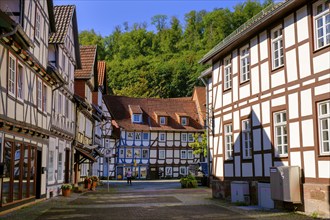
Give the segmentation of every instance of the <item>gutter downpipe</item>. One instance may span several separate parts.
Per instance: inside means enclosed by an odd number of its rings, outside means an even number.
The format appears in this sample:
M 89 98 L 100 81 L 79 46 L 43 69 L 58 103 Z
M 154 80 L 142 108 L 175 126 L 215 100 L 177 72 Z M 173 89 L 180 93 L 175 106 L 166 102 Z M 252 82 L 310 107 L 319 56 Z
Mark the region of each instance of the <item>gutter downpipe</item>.
M 210 166 L 210 155 L 209 138 L 209 130 L 210 132 L 209 125 L 209 91 L 208 86 L 204 78 L 202 77 L 200 78 L 203 83 L 206 87 L 207 92 L 206 93 L 206 101 L 207 105 L 206 112 L 206 119 L 207 137 L 207 161 L 208 179 L 208 188 L 210 185 L 210 177 L 212 176 L 210 172 L 211 171 Z

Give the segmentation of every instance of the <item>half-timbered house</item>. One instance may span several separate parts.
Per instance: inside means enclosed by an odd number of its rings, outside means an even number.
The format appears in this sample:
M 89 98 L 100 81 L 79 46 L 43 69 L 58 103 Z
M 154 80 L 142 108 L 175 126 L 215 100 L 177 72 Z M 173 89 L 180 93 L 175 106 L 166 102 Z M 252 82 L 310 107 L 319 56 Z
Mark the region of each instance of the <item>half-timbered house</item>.
M 74 89 L 74 73 L 75 69 L 81 68 L 79 45 L 78 38 L 77 19 L 75 6 L 71 5 L 67 5 L 65 6 L 55 6 L 54 9 L 55 22 L 57 31 L 51 34 L 49 38 L 49 60 L 50 68 L 61 76 L 63 80 L 63 83 L 57 86 L 52 92 L 52 116 L 50 129 L 51 133 L 49 140 L 49 144 L 47 168 L 47 197 L 57 196 L 61 191 L 60 188 L 63 183 L 69 183 L 71 180 L 70 176 L 71 164 L 71 149 L 75 136 L 75 112 Z
M 271 5 L 238 29 L 206 54 L 199 62 L 212 65 L 211 69 L 204 72 L 201 77 L 207 85 L 208 103 L 207 107 L 208 111 L 209 145 L 212 157 L 213 189 L 214 196 L 225 198 L 231 197 L 232 201 L 252 202 L 264 207 L 270 207 L 292 204 L 309 213 L 316 213 L 329 216 L 330 162 L 329 138 L 330 114 L 330 49 L 330 9 L 328 0 L 286 0 L 279 4 Z M 290 198 L 294 189 L 296 194 Z M 296 183 L 296 187 L 291 186 Z
M 28 1 L 10 0 L 1 0 L 0 5 L 0 102 L 0 162 L 1 177 L 0 185 L 1 195 L 0 202 L 1 210 L 36 199 L 46 197 L 46 173 L 48 146 L 50 133 L 49 129 L 51 121 L 51 94 L 53 89 L 62 82 L 61 78 L 48 68 L 48 45 L 49 33 L 56 31 L 53 12 L 53 4 L 52 0 L 42 1 L 32 0 Z
M 163 99 L 155 98 L 131 98 L 127 97 L 107 95 L 103 97 L 113 121 L 113 130 L 111 139 L 116 145 L 116 162 L 115 166 L 116 170 L 116 179 L 123 179 L 127 169 L 131 169 L 135 178 L 141 179 L 176 178 L 187 175 L 189 166 L 200 161 L 200 155 L 194 155 L 192 149 L 188 144 L 194 141 L 194 134 L 200 134 L 204 132 L 203 121 L 200 116 L 201 112 L 192 97 Z M 203 94 L 205 94 L 205 90 L 197 90 Z M 198 103 L 203 105 L 206 103 Z

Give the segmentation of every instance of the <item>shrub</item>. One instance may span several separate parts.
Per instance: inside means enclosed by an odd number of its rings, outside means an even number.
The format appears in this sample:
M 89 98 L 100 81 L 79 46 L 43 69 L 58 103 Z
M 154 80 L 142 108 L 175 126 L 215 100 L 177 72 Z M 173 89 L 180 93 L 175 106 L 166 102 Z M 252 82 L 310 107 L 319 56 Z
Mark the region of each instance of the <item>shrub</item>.
M 193 177 L 190 173 L 187 177 L 184 177 L 180 179 L 181 187 L 184 188 L 196 188 L 198 185 L 197 181 L 194 176 Z

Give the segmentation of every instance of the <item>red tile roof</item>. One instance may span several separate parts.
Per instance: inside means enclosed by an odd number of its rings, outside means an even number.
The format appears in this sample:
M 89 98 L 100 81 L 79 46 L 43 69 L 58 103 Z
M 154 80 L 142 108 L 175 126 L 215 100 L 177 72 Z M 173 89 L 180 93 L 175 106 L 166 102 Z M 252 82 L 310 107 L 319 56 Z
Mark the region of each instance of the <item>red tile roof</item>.
M 104 78 L 106 77 L 104 77 L 106 73 L 106 62 L 104 61 L 98 61 L 98 85 L 101 86 L 104 84 Z
M 197 107 L 201 117 L 202 117 L 203 123 L 204 125 L 204 121 L 206 118 L 206 88 L 204 87 L 195 87 L 193 96 L 196 100 Z
M 80 46 L 80 51 L 82 67 L 83 68 L 75 70 L 75 78 L 91 78 L 94 74 L 94 65 L 96 65 L 95 63 L 97 46 L 96 45 L 93 45 L 89 46 Z
M 138 105 L 128 105 L 130 113 L 133 114 L 142 114 L 143 112 L 140 106 Z
M 103 98 L 106 105 L 113 118 L 118 126 L 127 130 L 162 130 L 167 131 L 176 130 L 199 131 L 203 129 L 203 127 L 199 119 L 196 104 L 191 97 L 183 98 L 172 98 L 168 99 L 150 98 L 133 98 L 118 96 L 105 95 Z M 139 106 L 143 112 L 143 123 L 132 123 L 130 113 L 129 106 Z M 158 125 L 155 112 L 157 113 L 162 112 L 166 112 L 168 116 L 168 121 L 167 125 Z M 185 126 L 179 124 L 175 113 L 182 113 L 186 114 L 189 118 L 189 125 Z
M 54 10 L 55 22 L 56 32 L 52 33 L 51 34 L 49 38 L 49 43 L 64 43 L 65 37 L 66 37 L 69 26 L 72 20 L 73 12 L 74 14 L 75 6 L 73 5 L 66 5 L 62 6 L 54 6 Z

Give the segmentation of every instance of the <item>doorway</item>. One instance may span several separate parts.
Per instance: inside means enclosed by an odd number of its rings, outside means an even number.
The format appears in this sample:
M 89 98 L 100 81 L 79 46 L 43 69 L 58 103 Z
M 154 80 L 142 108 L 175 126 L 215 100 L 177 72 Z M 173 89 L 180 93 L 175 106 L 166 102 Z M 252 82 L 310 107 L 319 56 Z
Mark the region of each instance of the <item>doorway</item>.
M 36 163 L 37 161 L 36 174 L 36 199 L 40 199 L 41 197 L 41 183 L 42 167 L 42 151 L 38 149 L 37 152 L 37 156 Z

